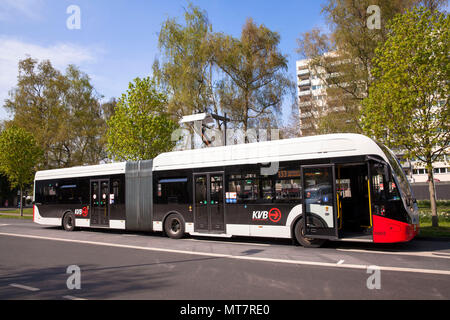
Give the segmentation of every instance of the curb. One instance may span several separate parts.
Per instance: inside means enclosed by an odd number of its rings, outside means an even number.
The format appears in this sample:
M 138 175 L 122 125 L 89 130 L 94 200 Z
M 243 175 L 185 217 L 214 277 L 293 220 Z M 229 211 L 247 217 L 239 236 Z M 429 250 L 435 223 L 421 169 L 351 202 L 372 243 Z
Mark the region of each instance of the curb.
M 418 236 L 414 239 L 416 240 L 431 241 L 435 241 L 450 242 L 450 237 L 430 237 L 428 236 L 424 237 Z

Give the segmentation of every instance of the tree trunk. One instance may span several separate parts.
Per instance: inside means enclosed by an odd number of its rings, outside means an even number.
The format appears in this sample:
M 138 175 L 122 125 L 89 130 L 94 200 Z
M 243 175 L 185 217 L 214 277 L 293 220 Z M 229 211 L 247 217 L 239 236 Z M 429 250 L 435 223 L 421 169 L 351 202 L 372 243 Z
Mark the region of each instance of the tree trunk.
M 428 175 L 428 182 L 430 198 L 430 202 L 432 215 L 432 227 L 437 227 L 439 226 L 437 210 L 436 195 L 435 190 L 434 179 L 432 163 L 428 163 L 427 165 Z
M 248 130 L 249 112 L 249 97 L 248 90 L 245 90 L 244 98 L 245 100 L 244 111 L 243 115 L 244 117 L 243 121 L 244 139 L 244 144 L 245 144 L 249 143 L 248 134 Z
M 23 191 L 21 186 L 20 191 L 20 214 L 22 218 L 23 216 Z

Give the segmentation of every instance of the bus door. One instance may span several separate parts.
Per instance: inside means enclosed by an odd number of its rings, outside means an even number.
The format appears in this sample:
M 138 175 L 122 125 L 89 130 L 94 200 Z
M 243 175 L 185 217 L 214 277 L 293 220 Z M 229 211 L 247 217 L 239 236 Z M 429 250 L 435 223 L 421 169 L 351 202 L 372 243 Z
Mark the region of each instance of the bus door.
M 392 201 L 387 201 L 391 191 L 395 189 L 395 185 L 390 179 L 390 175 L 388 172 L 388 168 L 386 164 L 379 160 L 373 159 L 369 157 L 369 175 L 371 183 L 368 186 L 369 197 L 370 219 L 370 227 L 373 228 L 373 215 L 382 216 L 386 216 L 386 209 L 392 209 L 390 208 L 386 208 Z
M 338 213 L 336 201 L 335 176 L 335 170 L 334 165 L 320 165 L 316 166 L 302 166 L 303 196 L 303 207 L 304 217 L 303 222 L 304 224 L 305 236 L 310 236 L 314 238 L 331 239 L 336 239 L 338 236 L 338 225 L 337 221 Z
M 109 180 L 102 179 L 104 180 L 91 180 L 90 195 L 91 202 L 90 203 L 90 212 L 91 216 L 90 221 L 91 226 L 109 226 L 109 208 L 110 184 Z
M 194 219 L 195 231 L 201 233 L 225 233 L 224 210 L 224 175 L 222 171 L 218 173 L 210 173 L 194 174 Z

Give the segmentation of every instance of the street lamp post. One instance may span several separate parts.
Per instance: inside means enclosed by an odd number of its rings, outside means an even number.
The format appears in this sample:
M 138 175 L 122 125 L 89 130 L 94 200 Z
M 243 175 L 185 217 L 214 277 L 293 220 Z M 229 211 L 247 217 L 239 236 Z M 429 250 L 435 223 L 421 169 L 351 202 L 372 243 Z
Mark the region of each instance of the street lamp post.
M 180 124 L 193 123 L 198 122 L 200 121 L 202 125 L 202 129 L 206 127 L 207 127 L 208 124 L 213 123 L 213 120 L 222 121 L 222 124 L 224 124 L 224 146 L 226 146 L 227 142 L 227 123 L 231 121 L 231 119 L 227 118 L 227 114 L 226 113 L 222 116 L 216 114 L 210 113 L 199 113 L 201 114 L 197 114 L 186 116 L 184 116 L 180 122 Z M 204 141 L 203 129 L 201 135 L 202 141 Z M 220 123 L 219 126 L 220 128 Z

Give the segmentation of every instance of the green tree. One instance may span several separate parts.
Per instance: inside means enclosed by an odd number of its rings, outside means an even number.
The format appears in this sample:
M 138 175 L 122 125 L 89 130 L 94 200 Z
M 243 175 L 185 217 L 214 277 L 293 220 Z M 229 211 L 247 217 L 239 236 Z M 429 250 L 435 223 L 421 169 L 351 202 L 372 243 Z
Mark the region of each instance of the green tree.
M 129 88 L 125 94 L 119 99 L 113 115 L 107 122 L 108 126 L 107 139 L 108 143 L 107 148 L 112 158 L 122 161 L 129 160 L 135 161 L 139 160 L 152 159 L 161 153 L 170 151 L 175 146 L 176 142 L 172 141 L 172 134 L 178 127 L 177 122 L 172 119 L 167 112 L 167 98 L 165 94 L 158 92 L 154 81 L 148 77 L 143 79 L 137 78 L 129 84 Z
M 340 132 L 361 132 L 360 113 L 363 99 L 367 97 L 369 88 L 373 79 L 372 71 L 376 48 L 385 42 L 389 33 L 388 22 L 398 14 L 419 5 L 423 5 L 433 10 L 437 10 L 445 5 L 446 0 L 362 0 L 358 1 L 350 0 L 327 0 L 322 7 L 322 12 L 331 33 L 324 33 L 317 28 L 302 34 L 298 40 L 298 52 L 303 58 L 310 59 L 310 68 L 322 81 L 326 86 L 327 105 L 324 111 L 321 106 L 313 101 L 313 109 L 316 117 L 311 120 L 311 125 L 316 128 L 312 133 L 317 134 Z M 380 22 L 379 28 L 369 28 L 368 22 L 373 21 L 374 12 L 367 9 L 374 5 L 378 6 Z
M 217 113 L 219 109 L 215 95 L 215 81 L 214 76 L 216 72 L 213 59 L 213 51 L 209 40 L 212 33 L 212 26 L 208 19 L 207 13 L 190 4 L 184 15 L 184 24 L 180 24 L 175 18 L 169 18 L 163 24 L 159 36 L 159 47 L 161 54 L 160 58 L 154 61 L 153 70 L 157 82 L 168 95 L 168 111 L 180 118 L 185 115 L 204 112 L 209 109 Z
M 277 120 L 276 116 L 280 114 L 282 104 L 289 93 L 294 94 L 295 86 L 288 74 L 287 59 L 279 50 L 280 35 L 263 25 L 256 25 L 252 19 L 247 19 L 242 31 L 240 39 L 224 34 L 215 34 L 213 39 L 216 63 L 227 76 L 222 82 L 221 103 L 222 107 L 231 114 L 233 119 L 241 125 L 244 132 L 252 125 L 259 127 L 266 123 L 270 125 Z
M 18 187 L 20 191 L 20 208 L 21 216 L 23 216 L 23 191 L 26 186 L 32 183 L 37 165 L 41 158 L 42 154 L 42 150 L 37 144 L 32 134 L 28 133 L 24 129 L 17 127 L 12 127 L 0 133 L 0 170 L 7 176 L 12 188 Z
M 65 77 L 68 86 L 62 97 L 65 112 L 63 125 L 61 130 L 62 134 L 59 144 L 63 162 L 59 166 L 94 165 L 107 158 L 106 145 L 106 133 L 107 129 L 104 105 L 100 103 L 100 96 L 95 90 L 88 75 L 80 71 L 77 67 L 71 65 L 66 70 Z
M 179 23 L 175 18 L 169 18 L 163 23 L 159 36 L 159 43 L 160 55 L 153 64 L 153 73 L 161 90 L 168 94 L 168 112 L 180 119 L 184 116 L 199 113 L 208 112 L 218 114 L 222 112 L 219 97 L 220 91 L 218 69 L 214 60 L 214 51 L 211 43 L 212 27 L 206 12 L 190 3 L 184 14 L 184 23 Z M 191 124 L 188 128 L 191 138 L 190 144 L 195 146 L 195 133 L 199 134 Z M 220 122 L 216 121 L 218 130 L 222 130 Z
M 428 180 L 433 220 L 433 226 L 438 226 L 438 221 L 432 164 L 441 155 L 449 152 L 450 134 L 449 86 L 450 72 L 449 45 L 450 20 L 447 13 L 441 13 L 421 8 L 412 10 L 403 15 L 399 15 L 390 23 L 387 41 L 376 52 L 374 63 L 373 74 L 375 79 L 364 102 L 363 117 L 362 122 L 365 133 L 378 139 L 393 148 L 404 150 L 408 158 L 416 158 L 425 163 L 428 171 Z
M 69 66 L 64 74 L 54 68 L 49 60 L 40 62 L 31 58 L 19 61 L 19 72 L 17 85 L 10 93 L 10 98 L 5 101 L 5 108 L 13 115 L 13 120 L 6 124 L 6 127 L 14 125 L 25 129 L 33 134 L 36 140 L 43 150 L 44 156 L 39 168 L 48 169 L 98 163 L 106 157 L 103 137 L 106 130 L 106 124 L 99 101 L 100 97 L 91 84 L 88 75 L 82 72 L 76 66 Z
M 279 52 L 280 35 L 262 25 L 258 26 L 250 19 L 245 23 L 240 40 L 222 33 L 214 32 L 206 12 L 190 4 L 185 12 L 183 24 L 178 23 L 176 19 L 169 18 L 163 24 L 159 37 L 160 58 L 155 61 L 153 69 L 158 84 L 168 95 L 168 109 L 171 114 L 176 114 L 178 118 L 182 116 L 200 112 L 227 113 L 233 120 L 234 127 L 240 127 L 246 131 L 250 125 L 257 127 L 271 127 L 280 115 L 281 106 L 288 92 L 294 95 L 294 84 L 287 75 L 287 59 Z M 216 120 L 218 130 L 221 122 Z

